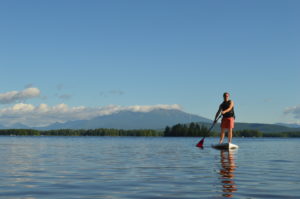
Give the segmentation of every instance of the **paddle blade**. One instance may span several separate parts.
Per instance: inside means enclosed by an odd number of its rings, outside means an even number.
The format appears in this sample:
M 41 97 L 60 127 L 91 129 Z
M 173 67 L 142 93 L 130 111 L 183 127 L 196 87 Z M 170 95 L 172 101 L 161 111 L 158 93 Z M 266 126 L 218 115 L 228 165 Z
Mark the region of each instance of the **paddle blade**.
M 196 146 L 202 148 L 203 148 L 204 139 L 206 138 L 202 138 L 198 143 Z

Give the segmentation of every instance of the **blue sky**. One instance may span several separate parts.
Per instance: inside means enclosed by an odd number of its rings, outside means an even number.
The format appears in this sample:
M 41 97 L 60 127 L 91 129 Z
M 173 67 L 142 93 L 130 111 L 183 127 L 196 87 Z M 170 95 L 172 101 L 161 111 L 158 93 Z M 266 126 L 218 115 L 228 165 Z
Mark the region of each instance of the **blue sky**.
M 74 0 L 48 1 L 12 1 L 0 1 L 0 22 L 1 32 L 0 65 L 1 69 L 0 88 L 0 122 L 7 122 L 7 118 L 14 117 L 16 122 L 22 122 L 42 104 L 47 107 L 46 115 L 51 110 L 52 118 L 56 109 L 76 110 L 83 107 L 89 110 L 111 107 L 155 106 L 159 105 L 180 107 L 184 111 L 212 119 L 222 99 L 223 92 L 228 91 L 234 101 L 238 122 L 274 123 L 279 122 L 300 123 L 300 93 L 298 88 L 300 84 L 300 15 L 299 10 L 300 2 L 296 0 L 235 1 L 161 0 L 142 1 L 136 0 L 78 1 Z

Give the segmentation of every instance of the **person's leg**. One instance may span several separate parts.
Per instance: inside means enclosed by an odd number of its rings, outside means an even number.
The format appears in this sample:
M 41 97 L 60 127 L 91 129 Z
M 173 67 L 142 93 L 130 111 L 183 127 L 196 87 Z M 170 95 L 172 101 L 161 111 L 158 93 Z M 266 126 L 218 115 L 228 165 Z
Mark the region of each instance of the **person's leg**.
M 221 128 L 220 140 L 219 143 L 221 144 L 223 142 L 225 134 L 225 130 L 227 130 L 225 128 Z
M 231 143 L 232 139 L 232 128 L 228 129 L 228 143 Z

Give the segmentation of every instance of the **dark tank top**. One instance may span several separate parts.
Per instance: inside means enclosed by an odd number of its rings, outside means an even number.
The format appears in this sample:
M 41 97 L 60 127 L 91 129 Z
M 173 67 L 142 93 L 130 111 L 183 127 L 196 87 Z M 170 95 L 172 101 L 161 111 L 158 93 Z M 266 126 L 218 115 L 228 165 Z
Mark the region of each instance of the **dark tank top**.
M 223 111 L 229 108 L 231 103 L 231 100 L 227 101 L 228 102 L 224 101 L 220 106 Z M 234 108 L 231 109 L 231 110 L 223 115 L 223 117 L 227 118 L 232 117 L 236 118 L 235 117 Z

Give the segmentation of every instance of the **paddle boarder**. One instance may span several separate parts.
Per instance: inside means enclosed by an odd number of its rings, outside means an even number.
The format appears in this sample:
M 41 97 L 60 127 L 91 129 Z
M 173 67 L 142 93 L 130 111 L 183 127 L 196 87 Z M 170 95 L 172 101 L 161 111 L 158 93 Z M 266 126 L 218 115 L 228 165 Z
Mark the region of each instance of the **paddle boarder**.
M 234 126 L 234 121 L 235 117 L 234 110 L 234 102 L 228 98 L 230 96 L 228 92 L 225 92 L 223 95 L 224 100 L 220 105 L 218 110 L 215 116 L 215 122 L 220 114 L 221 112 L 222 116 L 221 127 L 220 139 L 219 143 L 221 144 L 223 142 L 225 134 L 226 128 L 228 131 L 228 143 L 231 143 L 232 139 L 232 134 Z

